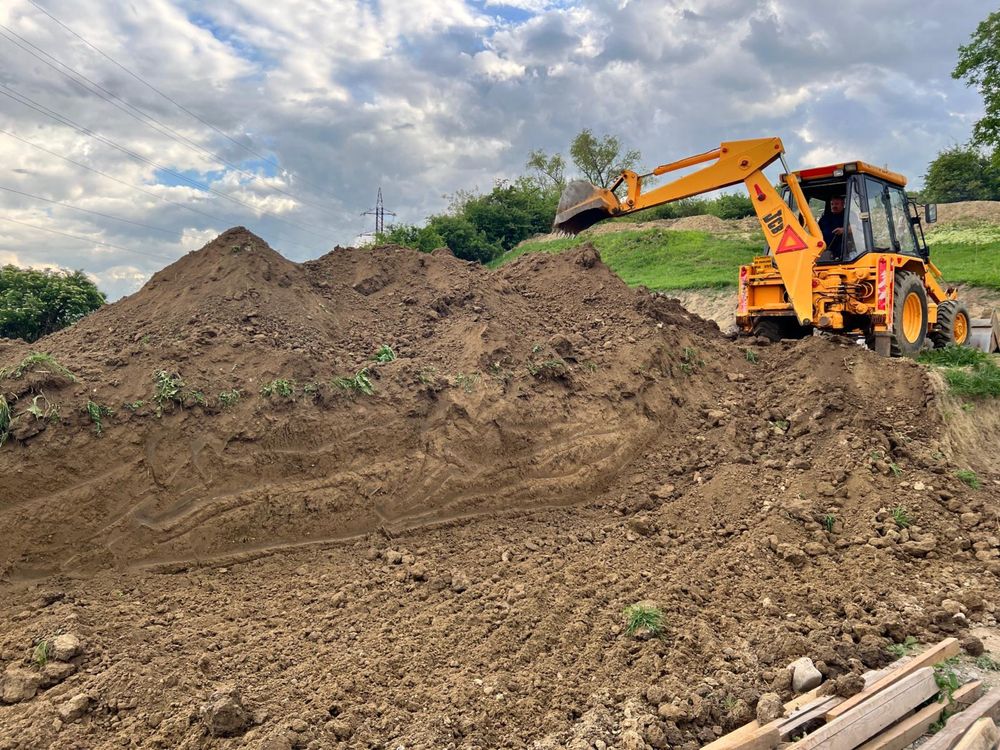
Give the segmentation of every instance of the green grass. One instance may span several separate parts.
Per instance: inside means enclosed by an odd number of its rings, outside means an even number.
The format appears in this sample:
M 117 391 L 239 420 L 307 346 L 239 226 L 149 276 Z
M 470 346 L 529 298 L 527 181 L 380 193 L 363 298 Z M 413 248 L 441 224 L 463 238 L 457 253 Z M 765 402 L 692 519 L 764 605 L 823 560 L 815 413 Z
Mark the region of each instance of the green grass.
M 1000 239 L 1000 225 L 973 222 L 964 224 L 935 227 L 928 232 L 927 241 L 931 251 L 931 258 L 949 283 L 962 283 L 996 289 L 1000 289 L 1000 265 L 996 262 Z
M 912 519 L 907 510 L 904 506 L 900 505 L 892 509 L 891 513 L 894 523 L 901 529 L 905 529 L 912 525 Z
M 906 636 L 905 640 L 901 643 L 894 643 L 889 645 L 886 650 L 897 659 L 907 656 L 913 652 L 918 644 L 917 640 L 912 636 Z
M 287 379 L 282 378 L 275 379 L 261 386 L 260 393 L 263 396 L 268 398 L 275 395 L 285 398 L 294 398 L 295 388 L 295 382 Z
M 77 382 L 75 375 L 59 363 L 50 355 L 46 353 L 30 353 L 15 366 L 8 368 L 0 369 L 0 380 L 7 379 L 20 379 L 26 372 L 38 370 L 47 371 L 60 376 L 71 382 Z
M 382 345 L 374 355 L 373 360 L 380 363 L 387 363 L 395 360 L 397 357 L 393 349 L 387 345 Z
M 529 242 L 493 261 L 490 265 L 495 268 L 529 252 L 561 252 L 589 241 L 598 249 L 605 263 L 630 285 L 643 285 L 653 290 L 697 288 L 731 288 L 737 285 L 739 265 L 750 262 L 753 257 L 765 251 L 765 241 L 734 236 L 723 236 L 697 231 L 678 231 L 653 228 L 641 230 L 627 230 L 615 233 L 538 242 Z
M 50 657 L 51 646 L 48 640 L 42 639 L 44 640 L 39 641 L 33 650 L 31 660 L 33 665 L 40 669 L 46 665 Z
M 156 370 L 153 377 L 155 385 L 153 400 L 157 403 L 157 417 L 162 414 L 163 408 L 165 404 L 175 403 L 183 407 L 184 399 L 183 390 L 185 383 L 178 373 L 170 373 L 164 370 Z
M 367 369 L 362 368 L 353 378 L 343 377 L 336 377 L 331 381 L 333 386 L 348 391 L 370 396 L 374 394 L 374 387 L 368 374 Z
M 626 607 L 623 614 L 625 619 L 626 634 L 633 635 L 640 631 L 645 631 L 654 636 L 658 636 L 662 633 L 664 616 L 661 610 L 654 606 L 638 603 Z
M 637 230 L 623 223 L 621 232 L 527 243 L 489 263 L 495 268 L 529 252 L 562 252 L 589 240 L 597 247 L 606 263 L 630 285 L 644 285 L 652 289 L 731 288 L 736 286 L 738 266 L 765 252 L 766 244 L 763 237 L 739 235 L 728 236 L 688 230 L 670 230 L 657 227 Z M 1000 263 L 996 262 L 1000 239 L 1000 226 L 980 224 L 936 228 L 927 235 L 932 260 L 942 272 L 947 282 L 1000 289 Z
M 218 400 L 223 409 L 227 409 L 233 407 L 240 401 L 242 394 L 240 390 L 235 389 L 219 392 Z
M 88 400 L 85 408 L 94 426 L 95 433 L 100 436 L 103 432 L 103 419 L 104 417 L 113 415 L 113 410 L 90 400 Z
M 969 398 L 1000 398 L 1000 369 L 995 358 L 983 352 L 966 347 L 949 347 L 921 353 L 918 359 L 924 363 L 942 367 L 942 375 L 952 393 Z
M 964 469 L 954 472 L 957 478 L 972 489 L 980 489 L 982 485 L 981 481 L 975 471 Z
M 0 392 L 0 448 L 4 445 L 8 437 L 10 428 L 11 418 L 10 408 L 5 396 Z

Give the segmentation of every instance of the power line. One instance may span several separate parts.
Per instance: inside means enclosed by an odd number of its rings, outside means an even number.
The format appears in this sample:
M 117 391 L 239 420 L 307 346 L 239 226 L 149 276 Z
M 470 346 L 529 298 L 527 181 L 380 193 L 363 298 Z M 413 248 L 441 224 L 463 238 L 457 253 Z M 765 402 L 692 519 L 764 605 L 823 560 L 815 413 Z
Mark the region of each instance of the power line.
M 0 127 L 0 132 L 36 149 L 122 185 L 146 194 L 155 199 L 181 208 L 209 219 L 223 226 L 230 225 L 230 221 L 185 204 L 157 194 L 143 187 L 120 179 L 103 171 L 55 152 Z M 314 250 L 299 243 L 286 240 L 287 244 L 295 246 L 308 252 Z
M 71 209 L 77 211 L 101 217 L 174 236 L 178 235 L 179 231 L 154 226 L 95 211 L 52 199 L 47 198 L 0 185 L 0 190 Z
M 253 180 L 261 182 L 266 189 L 280 193 L 293 199 L 323 209 L 328 209 L 328 206 L 301 197 L 276 186 L 269 185 L 258 175 L 248 171 L 181 134 L 152 115 L 133 105 L 34 44 L 5 25 L 0 24 L 0 35 L 7 40 L 68 79 L 88 93 L 100 98 L 134 119 L 191 150 L 210 157 Z M 66 70 L 61 70 L 57 65 Z
M 5 96 L 31 109 L 117 150 L 135 159 L 152 166 L 176 178 L 184 181 L 196 187 L 249 209 L 255 213 L 268 216 L 275 220 L 296 228 L 302 231 L 330 241 L 326 235 L 315 232 L 298 223 L 284 219 L 271 212 L 256 207 L 231 195 L 213 188 L 201 182 L 145 157 L 81 125 L 8 86 L 0 82 L 0 87 L 7 91 L 0 91 L 0 95 Z
M 66 237 L 91 244 L 95 244 L 145 256 L 169 261 L 172 262 L 176 259 L 170 257 L 136 250 L 115 244 L 87 238 L 32 224 L 4 216 L 0 216 L 0 220 L 10 222 L 42 231 Z
M 81 41 L 124 72 L 176 106 L 182 111 L 244 150 L 280 170 L 287 171 L 277 162 L 261 154 L 248 146 L 234 139 L 224 131 L 195 113 L 116 60 L 61 21 L 48 11 L 32 0 L 27 0 L 30 4 L 73 36 Z M 299 177 L 302 182 L 324 191 L 326 189 Z

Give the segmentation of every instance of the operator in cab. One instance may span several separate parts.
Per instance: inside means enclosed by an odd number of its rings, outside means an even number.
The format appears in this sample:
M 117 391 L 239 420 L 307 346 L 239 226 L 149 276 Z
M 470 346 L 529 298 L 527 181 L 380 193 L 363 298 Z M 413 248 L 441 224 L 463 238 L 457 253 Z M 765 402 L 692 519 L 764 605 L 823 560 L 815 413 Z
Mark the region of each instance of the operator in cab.
M 843 251 L 844 217 L 845 200 L 844 196 L 835 196 L 830 199 L 828 208 L 819 219 L 818 224 L 823 236 L 826 247 L 825 255 L 839 260 Z

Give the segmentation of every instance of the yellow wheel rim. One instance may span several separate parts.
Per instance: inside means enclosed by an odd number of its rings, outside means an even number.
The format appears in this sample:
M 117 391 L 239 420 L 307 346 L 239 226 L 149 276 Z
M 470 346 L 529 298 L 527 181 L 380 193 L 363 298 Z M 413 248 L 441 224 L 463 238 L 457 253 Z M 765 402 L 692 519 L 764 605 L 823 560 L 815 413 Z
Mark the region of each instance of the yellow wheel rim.
M 913 343 L 919 338 L 923 324 L 923 319 L 922 308 L 919 297 L 915 292 L 911 292 L 907 296 L 904 302 L 903 309 L 902 322 L 903 334 L 907 342 Z
M 958 313 L 954 319 L 953 328 L 953 336 L 955 345 L 963 345 L 967 340 L 969 329 L 968 319 L 964 313 Z

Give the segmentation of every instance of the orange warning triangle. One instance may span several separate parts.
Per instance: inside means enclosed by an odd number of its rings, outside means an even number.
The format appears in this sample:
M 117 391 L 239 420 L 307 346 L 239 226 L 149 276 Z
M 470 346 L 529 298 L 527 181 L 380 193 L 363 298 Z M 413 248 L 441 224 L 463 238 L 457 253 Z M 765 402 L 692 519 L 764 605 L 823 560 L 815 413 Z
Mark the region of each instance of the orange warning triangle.
M 808 247 L 807 243 L 793 230 L 791 226 L 786 226 L 782 236 L 774 253 L 781 253 L 802 250 Z

